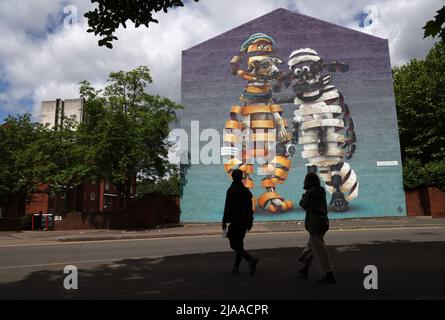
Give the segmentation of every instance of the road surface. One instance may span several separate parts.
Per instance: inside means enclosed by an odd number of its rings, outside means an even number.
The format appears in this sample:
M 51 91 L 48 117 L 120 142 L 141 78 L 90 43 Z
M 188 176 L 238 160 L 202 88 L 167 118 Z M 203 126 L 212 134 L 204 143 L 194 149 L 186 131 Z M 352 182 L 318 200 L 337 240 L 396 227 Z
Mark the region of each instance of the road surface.
M 14 244 L 0 245 L 0 299 L 315 299 L 445 299 L 445 227 L 429 227 L 425 228 L 346 230 L 335 230 L 328 232 L 326 240 L 336 271 L 337 285 L 323 286 L 316 283 L 318 275 L 314 267 L 308 281 L 299 278 L 295 271 L 300 267 L 297 258 L 307 238 L 306 232 L 248 234 L 245 243 L 248 250 L 260 259 L 256 275 L 249 278 L 247 265 L 242 263 L 240 276 L 229 275 L 233 258 L 227 240 L 219 236 L 107 241 L 96 241 L 40 243 L 33 245 Z M 365 265 L 376 265 L 378 272 L 378 290 L 365 290 L 363 286 Z M 63 286 L 65 265 L 75 265 L 78 270 L 78 290 L 66 290 Z

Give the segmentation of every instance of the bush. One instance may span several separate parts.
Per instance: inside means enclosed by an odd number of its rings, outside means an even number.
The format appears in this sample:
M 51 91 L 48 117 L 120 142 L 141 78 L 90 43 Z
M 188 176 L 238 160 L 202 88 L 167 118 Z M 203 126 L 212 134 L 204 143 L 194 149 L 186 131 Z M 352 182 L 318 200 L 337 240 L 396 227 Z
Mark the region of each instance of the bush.
M 403 182 L 405 190 L 410 190 L 425 187 L 436 187 L 445 192 L 445 160 L 432 161 L 423 166 L 420 160 L 414 159 L 407 159 L 403 165 Z
M 438 161 L 430 162 L 426 164 L 423 170 L 423 174 L 426 186 L 436 187 L 440 189 L 445 192 L 445 160 L 441 161 Z
M 32 226 L 32 215 L 26 214 L 25 215 L 21 217 L 20 221 L 21 229 L 24 230 L 31 230 Z
M 181 194 L 181 182 L 179 176 L 173 176 L 168 179 L 161 179 L 155 182 L 145 181 L 138 182 L 137 187 L 137 191 L 138 197 L 142 197 L 147 194 L 152 193 L 167 195 L 177 195 Z

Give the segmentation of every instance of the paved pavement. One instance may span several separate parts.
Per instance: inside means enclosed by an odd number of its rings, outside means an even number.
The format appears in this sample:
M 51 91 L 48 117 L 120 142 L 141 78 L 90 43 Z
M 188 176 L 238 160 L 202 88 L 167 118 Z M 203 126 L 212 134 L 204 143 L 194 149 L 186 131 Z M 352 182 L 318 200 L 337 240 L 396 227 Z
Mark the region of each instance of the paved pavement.
M 307 238 L 306 233 L 302 231 L 251 233 L 247 235 L 246 246 L 260 261 L 257 274 L 249 278 L 246 264 L 242 265 L 241 274 L 237 276 L 228 274 L 233 258 L 226 239 L 222 238 L 220 232 L 216 235 L 197 236 L 183 235 L 179 237 L 77 241 L 36 241 L 32 244 L 0 242 L 0 299 L 228 299 L 441 299 L 445 299 L 445 227 L 435 220 L 419 219 L 425 226 L 395 227 L 378 227 L 333 229 L 327 236 L 328 248 L 335 266 L 338 284 L 323 286 L 316 283 L 317 273 L 314 269 L 308 281 L 299 278 L 295 272 L 299 265 L 297 258 Z M 63 288 L 63 267 L 69 264 L 75 265 L 79 271 L 79 289 L 68 291 Z M 364 290 L 363 285 L 363 268 L 367 265 L 375 265 L 378 269 L 379 290 Z M 216 230 L 217 226 L 207 226 Z
M 81 230 L 59 231 L 33 231 L 11 232 L 0 232 L 0 245 L 16 244 L 51 243 L 51 242 L 105 240 L 137 239 L 152 238 L 181 237 L 186 236 L 198 236 L 221 235 L 221 223 L 187 223 L 185 224 L 159 229 L 131 231 L 125 230 Z M 331 230 L 366 229 L 428 227 L 432 227 L 445 226 L 445 219 L 426 217 L 391 217 L 371 218 L 349 219 L 341 219 L 331 220 Z M 255 223 L 251 233 L 262 233 L 295 232 L 304 231 L 304 221 L 284 221 L 282 222 L 263 222 Z

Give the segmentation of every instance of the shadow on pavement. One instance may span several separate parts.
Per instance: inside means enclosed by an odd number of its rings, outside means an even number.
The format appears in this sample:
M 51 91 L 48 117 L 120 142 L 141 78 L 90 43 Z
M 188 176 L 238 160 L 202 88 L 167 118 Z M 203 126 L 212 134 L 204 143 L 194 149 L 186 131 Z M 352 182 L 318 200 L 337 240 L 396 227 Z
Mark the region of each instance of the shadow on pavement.
M 63 266 L 50 266 L 44 270 L 28 272 L 23 280 L 0 284 L 0 299 L 269 299 L 428 299 L 445 298 L 445 242 L 426 242 L 416 243 L 395 240 L 390 242 L 375 242 L 371 244 L 365 244 L 328 247 L 336 270 L 337 285 L 322 285 L 315 283 L 318 275 L 314 269 L 310 275 L 310 279 L 306 281 L 298 277 L 296 270 L 300 267 L 297 258 L 302 248 L 287 248 L 252 250 L 251 253 L 260 258 L 257 271 L 254 277 L 249 277 L 247 265 L 243 262 L 240 276 L 229 275 L 233 257 L 233 252 L 197 254 L 117 261 L 98 264 L 79 264 L 79 289 L 67 291 L 63 287 Z M 378 290 L 364 290 L 363 285 L 363 270 L 366 265 L 375 265 L 379 271 L 378 278 L 379 286 Z

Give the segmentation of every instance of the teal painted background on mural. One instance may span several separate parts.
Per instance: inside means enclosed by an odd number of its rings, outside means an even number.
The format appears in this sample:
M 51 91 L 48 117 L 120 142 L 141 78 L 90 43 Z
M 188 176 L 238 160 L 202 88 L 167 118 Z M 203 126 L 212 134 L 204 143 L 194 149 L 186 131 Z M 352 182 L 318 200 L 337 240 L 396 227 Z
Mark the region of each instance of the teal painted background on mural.
M 356 170 L 360 183 L 360 195 L 350 203 L 350 211 L 342 213 L 329 212 L 329 218 L 345 218 L 405 215 L 405 198 L 400 196 L 403 192 L 400 182 L 391 183 L 391 178 L 401 180 L 400 167 L 377 167 L 378 171 L 373 168 Z M 226 190 L 230 186 L 230 181 L 221 165 L 201 165 L 190 168 L 188 176 L 189 181 L 186 187 L 185 194 L 187 198 L 181 202 L 181 221 L 188 222 L 205 222 L 220 221 L 222 217 Z M 295 209 L 289 212 L 272 214 L 265 210 L 258 209 L 255 214 L 255 221 L 291 220 L 304 219 L 304 211 L 297 205 L 303 192 L 302 185 L 306 171 L 303 160 L 299 160 L 299 166 L 291 169 L 286 185 L 281 185 L 276 189 L 280 194 L 295 203 Z M 262 193 L 262 188 L 254 188 L 252 193 L 257 197 Z M 259 185 L 261 177 L 254 176 L 255 184 Z M 328 192 L 327 201 L 331 200 Z M 294 156 L 293 161 L 295 166 L 296 158 Z M 371 168 L 372 163 L 368 163 Z

